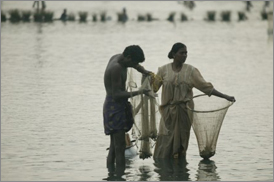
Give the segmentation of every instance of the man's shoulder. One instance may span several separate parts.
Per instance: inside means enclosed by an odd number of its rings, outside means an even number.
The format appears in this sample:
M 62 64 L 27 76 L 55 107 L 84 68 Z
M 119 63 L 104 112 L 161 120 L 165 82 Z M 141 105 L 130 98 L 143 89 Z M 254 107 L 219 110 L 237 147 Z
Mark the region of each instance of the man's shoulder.
M 117 59 L 121 54 L 117 54 L 113 55 L 110 59 L 110 61 Z
M 110 60 L 110 61 L 106 69 L 106 72 L 117 74 L 115 73 L 122 71 L 123 67 L 119 64 L 117 60 Z
M 118 63 L 117 62 L 113 62 L 111 63 L 107 66 L 107 67 L 106 71 L 110 72 L 114 72 L 121 71 L 122 70 L 122 66 Z

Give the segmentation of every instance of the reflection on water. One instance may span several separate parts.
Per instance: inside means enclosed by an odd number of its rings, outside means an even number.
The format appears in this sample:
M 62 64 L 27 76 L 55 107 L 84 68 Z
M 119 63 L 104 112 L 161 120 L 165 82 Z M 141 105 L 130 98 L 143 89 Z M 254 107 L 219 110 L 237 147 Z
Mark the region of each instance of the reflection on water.
M 152 171 L 150 167 L 151 166 L 140 166 L 139 169 L 140 173 L 141 173 L 139 181 L 148 181 L 146 180 L 150 179 L 151 175 L 151 171 Z
M 125 175 L 121 176 L 117 176 L 113 174 L 108 173 L 106 178 L 101 179 L 103 180 L 110 181 L 123 181 L 127 180 L 140 181 L 149 181 L 153 180 L 158 181 L 194 181 L 190 177 L 189 169 L 188 167 L 188 162 L 184 159 L 153 159 L 153 166 L 147 165 L 142 165 L 138 166 L 138 170 L 134 169 L 135 168 L 134 164 L 138 158 L 137 156 L 133 159 L 126 159 L 126 171 Z M 206 160 L 204 159 L 199 162 L 195 180 L 200 181 L 220 181 L 221 179 L 219 175 L 216 171 L 217 167 L 213 160 Z
M 102 180 L 107 181 L 126 181 L 126 179 L 122 176 L 117 176 L 114 174 L 108 174 L 108 177 L 107 178 L 103 178 Z
M 189 171 L 188 167 L 187 169 L 188 162 L 184 159 L 149 159 L 150 162 L 149 162 L 145 164 L 135 164 L 140 160 L 138 156 L 134 158 L 126 160 L 126 171 L 125 173 L 122 177 L 115 174 L 110 174 L 109 172 L 106 176 L 108 177 L 102 179 L 102 180 L 111 181 L 121 181 L 125 180 L 134 181 L 191 181 Z M 154 163 L 151 166 L 150 163 Z
M 162 181 L 186 181 L 190 180 L 189 176 L 190 174 L 188 173 L 189 169 L 187 167 L 188 164 L 186 160 L 184 159 L 157 159 L 154 164 L 156 168 L 153 170 L 159 174 L 159 180 Z
M 217 168 L 214 161 L 210 160 L 204 160 L 204 159 L 199 162 L 199 166 L 198 168 L 196 178 L 197 176 L 197 181 L 217 181 L 221 180 L 216 171 L 216 167 Z

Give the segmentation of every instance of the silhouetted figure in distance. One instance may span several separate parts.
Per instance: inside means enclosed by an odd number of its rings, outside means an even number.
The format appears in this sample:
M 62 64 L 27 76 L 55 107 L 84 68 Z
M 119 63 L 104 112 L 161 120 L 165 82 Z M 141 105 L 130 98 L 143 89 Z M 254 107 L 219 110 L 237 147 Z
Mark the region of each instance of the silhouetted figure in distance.
M 263 8 L 263 12 L 264 12 L 268 11 L 266 10 L 269 9 L 270 2 L 269 1 L 265 1 L 264 4 Z
M 249 13 L 251 7 L 253 7 L 252 3 L 250 2 L 252 1 L 246 1 L 246 9 Z
M 118 17 L 118 21 L 121 22 L 125 23 L 128 19 L 127 13 L 126 12 L 126 8 L 123 8 L 123 12 L 119 13 L 117 13 Z
M 67 20 L 67 10 L 65 8 L 60 18 L 60 20 L 65 21 Z
M 123 8 L 122 18 L 122 22 L 126 22 L 128 19 L 127 13 L 126 12 L 126 8 Z
M 37 7 L 37 11 L 40 11 L 39 4 L 40 6 L 40 1 L 34 1 L 33 5 L 33 9 L 36 5 Z M 45 1 L 41 1 L 42 3 L 42 10 L 41 8 L 42 12 L 45 10 L 46 6 Z

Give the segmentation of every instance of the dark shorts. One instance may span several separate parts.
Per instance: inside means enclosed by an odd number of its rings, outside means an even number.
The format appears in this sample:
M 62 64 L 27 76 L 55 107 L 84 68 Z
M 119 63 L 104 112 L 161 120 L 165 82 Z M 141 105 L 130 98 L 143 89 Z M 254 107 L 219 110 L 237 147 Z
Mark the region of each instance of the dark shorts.
M 134 121 L 132 111 L 132 105 L 127 100 L 127 99 L 119 101 L 115 101 L 111 96 L 106 96 L 106 97 L 103 108 L 104 127 L 104 131 L 106 135 L 109 135 L 118 131 L 124 130 L 125 132 L 129 131 L 132 127 Z

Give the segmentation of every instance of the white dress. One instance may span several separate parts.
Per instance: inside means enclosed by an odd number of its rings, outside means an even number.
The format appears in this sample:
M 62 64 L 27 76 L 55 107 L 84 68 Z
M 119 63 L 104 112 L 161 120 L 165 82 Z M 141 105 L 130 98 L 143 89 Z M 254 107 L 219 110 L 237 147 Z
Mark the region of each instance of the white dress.
M 186 107 L 186 102 L 190 101 L 189 102 L 190 107 L 193 107 L 193 100 L 192 102 L 193 93 L 192 88 L 194 87 L 206 94 L 210 96 L 213 90 L 213 86 L 210 82 L 206 82 L 200 73 L 198 69 L 192 66 L 184 63 L 182 69 L 178 72 L 174 72 L 172 68 L 172 62 L 159 68 L 153 84 L 153 89 L 156 93 L 161 86 L 162 88 L 161 104 L 159 109 L 161 114 L 161 118 L 160 122 L 159 131 L 154 153 L 154 158 L 171 158 L 175 154 L 182 154 L 186 157 L 186 152 L 188 147 L 192 118 L 191 114 Z

